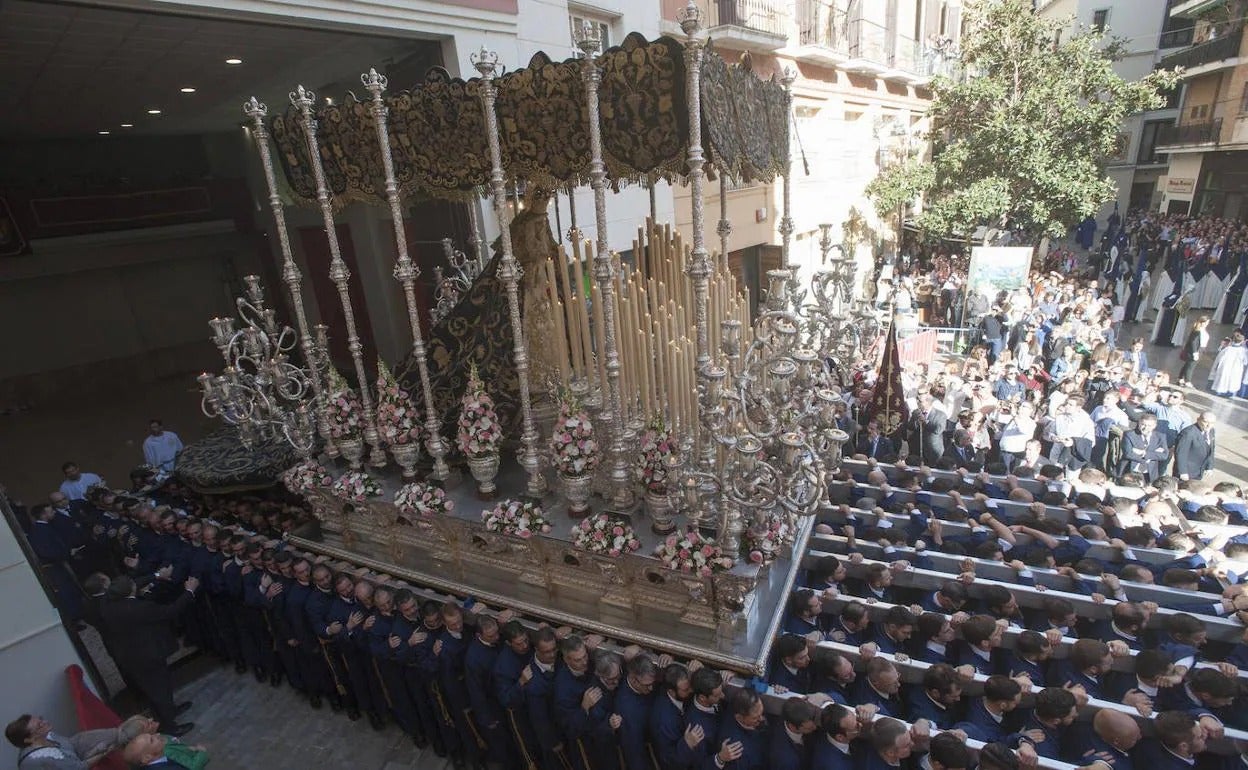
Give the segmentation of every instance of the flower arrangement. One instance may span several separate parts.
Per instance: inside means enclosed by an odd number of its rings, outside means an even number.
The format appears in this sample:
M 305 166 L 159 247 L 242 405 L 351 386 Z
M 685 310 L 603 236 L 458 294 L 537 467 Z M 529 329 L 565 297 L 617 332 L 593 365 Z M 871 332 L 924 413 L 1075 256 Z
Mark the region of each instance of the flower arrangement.
M 666 491 L 667 472 L 664 461 L 674 454 L 675 445 L 672 433 L 660 417 L 642 435 L 636 473 L 648 491 L 661 494 Z
M 753 527 L 747 528 L 744 534 L 743 542 L 749 561 L 754 564 L 761 565 L 769 563 L 774 560 L 782 542 L 788 536 L 788 525 L 786 521 L 778 517 L 773 517 L 768 520 L 766 530 L 757 530 Z
M 379 482 L 364 471 L 349 471 L 332 483 L 331 490 L 335 495 L 346 500 L 356 502 L 365 502 L 369 498 L 380 497 L 383 492 Z
M 602 513 L 583 520 L 573 526 L 570 536 L 574 547 L 596 553 L 604 553 L 612 557 L 638 550 L 641 545 L 632 528 L 625 520 L 606 513 Z
M 331 368 L 329 374 L 329 386 L 330 394 L 327 399 L 326 408 L 326 415 L 331 437 L 335 439 L 353 439 L 359 436 L 362 425 L 362 409 L 358 395 L 346 382 L 336 370 Z
M 656 547 L 655 554 L 667 568 L 706 577 L 718 571 L 723 571 L 733 568 L 734 560 L 729 556 L 724 555 L 717 545 L 706 540 L 696 530 L 682 533 L 678 532 L 670 535 Z
M 408 392 L 401 388 L 384 362 L 379 359 L 378 366 L 376 419 L 380 437 L 387 446 L 394 446 L 416 443 L 419 439 L 421 431 L 419 413 Z
M 304 460 L 286 471 L 282 475 L 282 480 L 286 488 L 294 494 L 301 494 L 309 490 L 321 487 L 330 487 L 334 481 L 327 470 L 321 464 L 310 458 Z
M 591 473 L 597 466 L 600 460 L 599 445 L 594 436 L 594 428 L 587 413 L 574 398 L 565 395 L 561 400 L 560 411 L 554 425 L 550 443 L 555 470 L 566 476 L 581 476 Z
M 412 483 L 402 486 L 394 497 L 394 503 L 401 512 L 409 515 L 416 514 L 423 516 L 434 516 L 450 514 L 455 505 L 442 488 L 424 483 Z
M 471 370 L 469 382 L 461 402 L 461 412 L 458 420 L 457 445 L 460 451 L 469 458 L 482 457 L 497 453 L 502 436 L 501 426 L 496 413 L 494 403 L 486 391 L 474 364 Z
M 528 539 L 536 533 L 550 533 L 551 525 L 544 517 L 541 507 L 533 503 L 509 499 L 499 503 L 492 509 L 482 511 L 482 518 L 486 530 Z

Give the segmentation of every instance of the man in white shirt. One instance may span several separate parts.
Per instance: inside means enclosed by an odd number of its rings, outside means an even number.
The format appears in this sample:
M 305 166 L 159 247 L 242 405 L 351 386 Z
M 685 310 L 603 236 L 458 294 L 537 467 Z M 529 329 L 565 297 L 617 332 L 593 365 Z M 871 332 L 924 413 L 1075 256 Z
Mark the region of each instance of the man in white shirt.
M 177 457 L 183 448 L 183 444 L 175 432 L 164 430 L 162 420 L 154 419 L 149 422 L 149 436 L 144 440 L 143 449 L 145 463 L 163 472 L 168 473 L 173 471 Z
M 91 487 L 105 484 L 103 479 L 95 473 L 82 472 L 77 464 L 72 461 L 67 461 L 61 466 L 65 479 L 61 484 L 59 488 L 62 494 L 70 500 L 85 500 L 86 491 Z

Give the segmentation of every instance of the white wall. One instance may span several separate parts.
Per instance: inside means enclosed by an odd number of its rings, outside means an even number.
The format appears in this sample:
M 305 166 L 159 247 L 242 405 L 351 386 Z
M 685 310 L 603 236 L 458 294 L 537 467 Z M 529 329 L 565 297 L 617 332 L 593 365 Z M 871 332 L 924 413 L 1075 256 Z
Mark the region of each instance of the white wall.
M 73 733 L 78 725 L 64 670 L 71 664 L 82 665 L 57 612 L 48 600 L 10 527 L 0 518 L 0 680 L 3 684 L 5 710 L 0 719 L 5 724 L 23 713 L 43 716 L 51 722 L 60 733 Z M 17 751 L 6 740 L 0 754 L 0 770 L 16 770 Z

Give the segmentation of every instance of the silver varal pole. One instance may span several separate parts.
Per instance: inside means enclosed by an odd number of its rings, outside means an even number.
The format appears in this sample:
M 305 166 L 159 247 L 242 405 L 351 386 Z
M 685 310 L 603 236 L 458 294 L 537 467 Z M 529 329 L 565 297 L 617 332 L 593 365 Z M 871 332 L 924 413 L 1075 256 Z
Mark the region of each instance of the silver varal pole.
M 531 497 L 540 498 L 546 490 L 546 483 L 541 471 L 537 448 L 538 434 L 532 418 L 528 356 L 520 308 L 519 285 L 523 272 L 514 255 L 509 227 L 509 221 L 497 115 L 495 108 L 497 91 L 494 80 L 498 62 L 498 54 L 483 47 L 471 57 L 472 63 L 481 75 L 480 91 L 492 166 L 490 181 L 493 208 L 499 226 L 502 251 L 499 275 L 506 288 L 513 335 L 515 366 L 519 383 L 522 414 L 521 452 L 518 460 L 528 475 L 527 494 Z
M 681 14 L 680 25 L 687 38 L 685 44 L 685 58 L 687 74 L 686 89 L 690 122 L 687 160 L 692 210 L 692 253 L 687 272 L 691 279 L 694 291 L 694 315 L 696 335 L 696 365 L 700 391 L 705 394 L 710 390 L 705 371 L 711 364 L 709 344 L 708 315 L 710 263 L 705 241 L 704 157 L 702 144 L 700 78 L 702 61 L 705 52 L 703 42 L 699 37 L 701 12 L 694 0 L 690 0 Z M 701 469 L 709 472 L 714 462 L 715 448 L 701 415 L 708 407 L 705 398 L 699 398 L 698 456 Z
M 732 231 L 732 224 L 728 217 L 727 208 L 727 173 L 721 168 L 719 174 L 719 200 L 720 218 L 717 224 L 717 233 L 720 239 L 721 256 L 721 262 L 726 269 L 728 265 L 729 241 Z
M 791 173 L 792 169 L 791 152 L 793 121 L 793 100 L 792 87 L 797 75 L 793 69 L 786 67 L 783 72 L 781 80 L 785 90 L 786 104 L 786 124 L 789 141 L 784 164 L 782 194 L 783 213 L 779 226 L 782 244 L 782 269 L 791 268 L 791 236 L 794 230 L 794 225 L 791 213 Z
M 478 198 L 475 193 L 467 206 L 472 234 L 472 243 L 475 255 L 480 269 L 484 270 L 488 260 L 480 215 Z
M 331 256 L 329 277 L 336 285 L 344 315 L 349 350 L 353 360 L 359 386 L 359 395 L 364 418 L 364 440 L 371 448 L 368 461 L 372 467 L 385 467 L 386 460 L 376 423 L 376 415 L 372 395 L 372 386 L 366 371 L 349 291 L 350 272 L 342 258 L 334 220 L 333 210 L 326 182 L 316 134 L 317 124 L 313 110 L 315 94 L 300 85 L 289 96 L 290 102 L 301 111 L 304 131 L 317 189 L 317 199 L 322 213 Z
M 610 427 L 610 479 L 612 490 L 611 504 L 618 509 L 627 509 L 636 504 L 625 443 L 625 425 L 620 388 L 620 363 L 617 344 L 617 331 L 615 307 L 615 271 L 608 243 L 606 204 L 605 165 L 602 158 L 602 144 L 599 108 L 599 90 L 601 75 L 596 59 L 600 46 L 596 30 L 591 24 L 585 24 L 576 43 L 583 54 L 582 65 L 587 97 L 591 159 L 590 164 L 590 182 L 593 193 L 597 236 L 594 259 L 594 274 L 597 279 L 602 307 L 603 331 L 607 393 L 604 412 Z
M 283 260 L 282 278 L 288 289 L 300 337 L 300 342 L 315 400 L 315 408 L 318 431 L 324 443 L 326 454 L 330 457 L 338 457 L 338 451 L 331 438 L 326 410 L 326 399 L 322 384 L 318 349 L 309 328 L 301 291 L 302 274 L 294 259 L 284 214 L 284 206 L 278 192 L 267 127 L 264 122 L 268 111 L 268 107 L 252 96 L 243 106 L 243 111 L 253 122 L 254 139 L 259 152 L 269 194 L 269 202 L 274 220 Z
M 388 110 L 382 95 L 388 84 L 387 78 L 371 69 L 368 73 L 361 75 L 361 81 L 372 96 L 371 107 L 377 133 L 385 179 L 385 191 L 391 214 L 395 234 L 397 255 L 393 275 L 402 285 L 413 340 L 412 348 L 417 364 L 425 408 L 426 445 L 433 460 L 432 478 L 443 482 L 450 476 L 445 457 L 448 448 L 440 433 L 440 422 L 434 400 L 415 291 L 414 281 L 420 272 L 410 259 L 402 208 L 395 177 L 391 144 L 388 129 Z

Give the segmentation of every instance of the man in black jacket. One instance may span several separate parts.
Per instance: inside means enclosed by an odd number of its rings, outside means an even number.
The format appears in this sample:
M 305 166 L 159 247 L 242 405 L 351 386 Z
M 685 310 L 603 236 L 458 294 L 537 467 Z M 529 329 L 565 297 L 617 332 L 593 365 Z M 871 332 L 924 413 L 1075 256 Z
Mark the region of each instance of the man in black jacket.
M 175 715 L 190 705 L 175 706 L 171 673 L 166 660 L 177 647 L 170 624 L 192 603 L 199 581 L 194 577 L 187 578 L 183 585 L 184 590 L 176 600 L 169 604 L 161 604 L 136 598 L 136 584 L 131 578 L 123 576 L 113 580 L 108 589 L 109 600 L 100 608 L 104 624 L 113 639 L 118 668 L 127 674 L 151 704 L 163 734 L 182 736 L 193 728 L 193 723 L 177 724 Z
M 1175 447 L 1174 474 L 1184 481 L 1200 479 L 1211 469 L 1216 445 L 1216 434 L 1214 428 L 1214 414 L 1209 411 L 1204 411 L 1198 417 L 1195 423 L 1185 428 L 1179 433 Z

